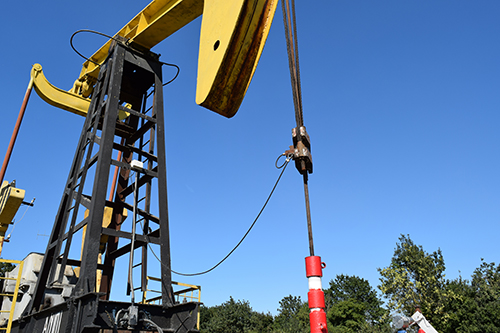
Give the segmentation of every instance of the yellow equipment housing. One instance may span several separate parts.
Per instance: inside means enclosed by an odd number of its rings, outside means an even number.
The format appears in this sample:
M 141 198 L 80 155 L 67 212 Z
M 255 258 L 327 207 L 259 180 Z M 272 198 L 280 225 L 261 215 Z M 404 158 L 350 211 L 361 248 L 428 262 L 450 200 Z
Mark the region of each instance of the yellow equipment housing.
M 25 190 L 19 189 L 12 186 L 7 181 L 3 181 L 0 190 L 0 255 L 2 251 L 5 234 L 9 225 L 11 224 L 18 210 L 24 199 L 25 195 Z
M 19 189 L 12 186 L 7 181 L 3 181 L 0 191 L 0 228 L 8 226 L 12 221 L 20 206 L 24 199 L 25 195 L 25 190 Z

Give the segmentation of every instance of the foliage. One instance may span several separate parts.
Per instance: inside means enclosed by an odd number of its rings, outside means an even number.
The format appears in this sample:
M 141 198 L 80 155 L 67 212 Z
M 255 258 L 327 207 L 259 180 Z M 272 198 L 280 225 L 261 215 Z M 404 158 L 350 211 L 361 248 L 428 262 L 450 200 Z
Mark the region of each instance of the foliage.
M 357 276 L 349 276 L 341 274 L 343 275 L 337 275 L 335 279 L 330 281 L 330 287 L 325 290 L 325 297 L 327 305 L 327 309 L 341 302 L 352 300 L 363 305 L 363 316 L 362 320 L 371 324 L 375 324 L 381 322 L 385 316 L 387 311 L 381 307 L 383 303 L 379 298 L 375 290 L 370 285 L 368 281 Z
M 473 314 L 477 312 L 477 304 L 474 296 L 474 292 L 468 281 L 459 277 L 458 279 L 447 282 L 446 289 L 448 298 L 447 296 L 445 303 L 444 312 L 440 327 L 443 333 L 449 332 L 464 333 L 483 332 L 477 330 L 477 325 Z
M 309 332 L 309 311 L 307 303 L 303 302 L 300 297 L 290 295 L 285 297 L 279 302 L 280 306 L 278 309 L 279 314 L 274 318 L 273 332 L 278 333 L 299 333 L 303 332 L 305 333 Z
M 17 266 L 13 264 L 5 262 L 0 262 L 0 277 L 2 277 L 2 278 L 6 276 L 6 273 L 11 271 Z M 6 280 L 5 279 L 1 279 L 0 282 L 0 290 L 3 290 L 3 287 Z
M 257 312 L 253 312 L 252 314 L 251 321 L 251 325 L 252 329 L 248 332 L 257 333 L 272 332 L 272 328 L 274 320 L 274 317 L 269 313 L 265 313 L 267 314 Z
M 471 286 L 473 293 L 476 306 L 476 310 L 474 314 L 474 319 L 477 328 L 477 332 L 500 332 L 500 263 L 497 267 L 494 263 L 487 263 L 483 261 L 479 268 L 476 269 L 472 275 Z
M 5 273 L 12 271 L 16 266 L 14 264 L 5 262 L 0 262 L 0 275 L 1 277 L 5 277 Z
M 419 306 L 427 319 L 435 328 L 439 330 L 435 325 L 442 322 L 442 316 L 444 309 L 444 300 L 447 296 L 445 292 L 445 287 L 446 283 L 444 274 L 445 266 L 444 260 L 441 252 L 439 249 L 430 254 L 424 251 L 422 247 L 413 243 L 409 236 L 401 235 L 397 244 L 391 263 L 388 267 L 378 270 L 381 275 L 379 288 L 386 299 L 389 310 L 407 315 L 413 314 L 417 306 Z
M 329 333 L 357 333 L 361 332 L 380 333 L 390 333 L 391 329 L 388 323 L 389 311 L 411 317 L 418 304 L 424 315 L 439 333 L 500 333 L 500 265 L 484 262 L 475 270 L 470 280 L 460 278 L 453 280 L 445 280 L 445 264 L 440 249 L 430 254 L 425 252 L 422 247 L 413 243 L 409 236 L 400 235 L 390 266 L 379 270 L 381 275 L 379 288 L 388 301 L 385 309 L 375 290 L 371 287 L 368 281 L 357 276 L 337 275 L 325 291 L 325 297 Z M 226 302 L 218 306 L 208 307 L 201 306 L 201 333 L 309 333 L 309 311 L 307 303 L 302 301 L 300 297 L 290 295 L 283 298 L 279 303 L 278 314 L 274 316 L 253 311 L 248 301 L 235 301 L 232 297 Z M 417 327 L 413 326 L 407 332 L 416 332 Z
M 258 333 L 268 331 L 268 327 L 272 324 L 272 316 L 269 314 L 267 315 L 254 312 L 250 306 L 248 301 L 236 301 L 230 296 L 230 300 L 218 306 L 210 307 L 211 308 L 202 307 L 200 311 L 200 322 L 201 320 L 200 331 L 203 333 Z
M 366 305 L 354 299 L 347 299 L 334 303 L 332 307 L 328 310 L 327 317 L 333 331 L 337 331 L 341 332 L 345 331 L 352 332 L 356 332 L 362 328 L 364 323 L 365 323 Z
M 461 278 L 448 282 L 446 286 L 446 295 L 448 296 L 445 302 L 445 309 L 443 317 L 447 318 L 441 328 L 441 331 L 447 333 L 469 333 L 500 332 L 500 265 L 497 266 L 493 263 L 487 263 L 483 262 L 474 272 L 470 282 Z
M 387 312 L 382 306 L 383 302 L 379 298 L 376 292 L 370 285 L 368 281 L 356 276 L 349 276 L 341 274 L 336 276 L 335 280 L 330 281 L 330 287 L 325 290 L 325 298 L 327 306 L 327 318 L 329 322 L 330 331 L 335 332 L 350 332 L 367 331 L 374 332 L 381 329 L 386 330 L 389 326 L 384 324 L 384 320 L 387 316 Z

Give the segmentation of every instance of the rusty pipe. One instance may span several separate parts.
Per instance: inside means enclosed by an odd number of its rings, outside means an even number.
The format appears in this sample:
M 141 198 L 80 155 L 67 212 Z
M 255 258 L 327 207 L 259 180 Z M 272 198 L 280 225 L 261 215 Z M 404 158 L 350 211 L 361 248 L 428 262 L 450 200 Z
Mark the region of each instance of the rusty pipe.
M 25 94 L 15 127 L 4 159 L 0 173 L 0 184 L 2 184 L 6 171 L 13 149 L 21 124 L 27 105 L 33 86 L 33 81 L 34 83 L 33 77 L 31 77 L 29 83 L 27 90 Z

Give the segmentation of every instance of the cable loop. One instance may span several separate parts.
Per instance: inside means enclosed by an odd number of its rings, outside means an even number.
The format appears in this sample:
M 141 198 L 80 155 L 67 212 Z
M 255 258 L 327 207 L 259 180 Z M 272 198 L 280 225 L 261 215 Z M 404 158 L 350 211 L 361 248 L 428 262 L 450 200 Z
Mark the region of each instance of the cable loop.
M 278 161 L 279 161 L 281 157 L 285 156 L 285 153 L 282 154 L 277 158 L 275 162 L 275 166 L 277 169 L 281 169 L 285 164 L 286 162 L 287 164 L 287 159 L 285 159 L 285 162 L 279 166 L 278 165 Z
M 288 156 L 286 153 L 282 153 L 276 160 L 275 163 L 275 167 L 278 169 L 284 168 L 285 164 L 289 163 L 290 160 L 293 159 L 294 154 L 293 153 L 289 153 Z M 284 163 L 278 166 L 278 161 L 284 156 L 286 156 Z
M 103 36 L 109 39 L 111 39 L 117 41 L 114 37 L 105 34 L 94 30 L 86 29 L 82 29 L 75 32 L 74 32 L 70 38 L 70 45 L 75 52 L 80 56 L 86 60 L 100 67 L 101 65 L 98 63 L 88 58 L 83 55 L 77 50 L 76 49 L 73 44 L 73 38 L 78 34 L 84 32 L 92 33 Z
M 94 30 L 86 29 L 83 29 L 75 31 L 70 38 L 70 45 L 73 50 L 80 56 L 86 60 L 94 64 L 99 67 L 102 65 L 86 57 L 78 51 L 75 47 L 73 43 L 73 38 L 78 34 L 84 32 L 92 33 L 111 39 L 115 41 L 120 42 L 119 40 L 113 37 L 103 33 Z M 177 65 L 169 63 L 161 62 L 159 62 L 163 65 L 174 67 L 177 69 L 177 72 L 172 79 L 162 85 L 165 86 L 169 84 L 175 80 L 178 76 L 180 72 L 180 67 Z M 128 40 L 124 44 L 129 50 L 133 49 L 128 45 L 130 45 Z M 109 54 L 104 61 L 105 62 L 109 56 Z M 147 96 L 148 98 L 151 94 L 151 93 Z

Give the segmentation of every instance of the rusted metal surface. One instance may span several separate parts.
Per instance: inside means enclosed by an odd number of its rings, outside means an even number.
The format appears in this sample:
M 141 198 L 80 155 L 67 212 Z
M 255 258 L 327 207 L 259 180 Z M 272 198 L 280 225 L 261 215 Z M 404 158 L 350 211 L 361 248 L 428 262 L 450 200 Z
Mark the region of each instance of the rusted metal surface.
M 14 146 L 25 112 L 28 101 L 31 94 L 32 89 L 33 85 L 33 79 L 31 78 L 24 98 L 22 104 L 13 132 L 3 163 L 0 172 L 0 184 L 2 184 L 6 171 L 9 162 Z

